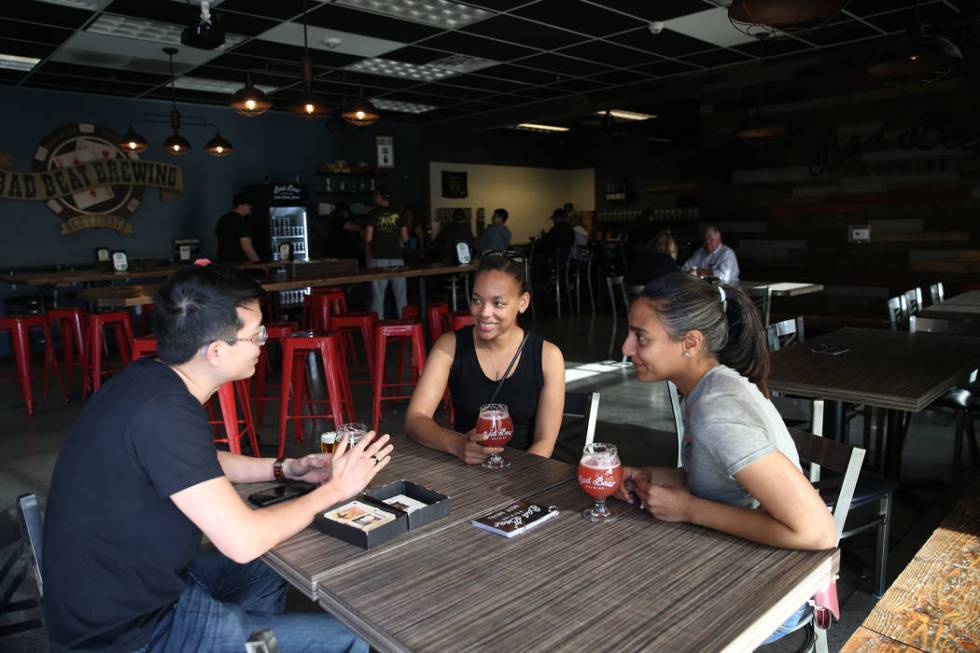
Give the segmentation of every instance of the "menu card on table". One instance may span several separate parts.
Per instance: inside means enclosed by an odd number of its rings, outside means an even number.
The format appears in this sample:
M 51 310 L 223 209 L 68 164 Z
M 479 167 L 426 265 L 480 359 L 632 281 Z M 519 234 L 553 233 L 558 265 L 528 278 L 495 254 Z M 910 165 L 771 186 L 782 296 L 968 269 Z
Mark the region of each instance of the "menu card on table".
M 482 516 L 472 521 L 473 526 L 510 538 L 520 534 L 545 522 L 559 514 L 558 508 L 554 506 L 544 507 L 536 504 L 521 500 L 504 508 Z

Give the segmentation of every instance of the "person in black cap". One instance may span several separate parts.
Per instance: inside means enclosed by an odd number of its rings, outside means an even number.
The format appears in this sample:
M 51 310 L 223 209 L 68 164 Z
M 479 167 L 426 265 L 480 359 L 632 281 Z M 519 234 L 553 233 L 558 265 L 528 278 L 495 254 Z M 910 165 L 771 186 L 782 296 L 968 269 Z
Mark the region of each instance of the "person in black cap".
M 234 265 L 238 265 L 248 262 L 259 262 L 260 258 L 254 248 L 252 241 L 252 227 L 249 217 L 252 211 L 252 200 L 244 194 L 238 193 L 233 199 L 233 210 L 220 217 L 215 230 L 217 241 L 216 262 Z
M 368 267 L 379 268 L 390 268 L 405 266 L 403 250 L 408 239 L 408 225 L 405 219 L 391 208 L 390 193 L 383 187 L 379 187 L 374 194 L 375 209 L 370 212 L 364 224 L 365 253 Z M 372 308 L 378 315 L 380 319 L 384 319 L 385 291 L 390 282 L 394 296 L 398 318 L 407 302 L 405 277 L 397 277 L 372 281 Z

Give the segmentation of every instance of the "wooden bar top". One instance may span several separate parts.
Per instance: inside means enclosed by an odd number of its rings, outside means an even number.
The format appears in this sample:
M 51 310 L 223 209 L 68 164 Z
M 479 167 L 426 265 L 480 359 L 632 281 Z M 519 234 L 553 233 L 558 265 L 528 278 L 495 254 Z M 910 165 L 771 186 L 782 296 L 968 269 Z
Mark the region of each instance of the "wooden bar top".
M 513 464 L 505 470 L 486 470 L 478 465 L 466 465 L 454 457 L 418 445 L 405 436 L 395 436 L 391 439 L 395 447 L 391 462 L 374 480 L 370 486 L 376 487 L 401 479 L 409 480 L 451 497 L 450 515 L 424 527 L 413 530 L 380 547 L 368 551 L 308 528 L 271 550 L 262 559 L 308 597 L 315 598 L 317 582 L 341 570 L 350 563 L 366 559 L 464 521 L 556 484 L 569 483 L 575 478 L 576 468 L 565 463 L 532 455 L 520 450 L 507 449 L 505 456 Z M 263 491 L 274 484 L 265 483 L 236 486 L 241 496 Z
M 772 366 L 768 384 L 771 390 L 802 396 L 870 405 L 883 408 L 914 412 L 921 411 L 949 388 L 960 382 L 974 369 L 980 366 L 980 338 L 929 333 L 909 333 L 857 328 L 844 328 L 773 353 L 771 357 Z M 848 352 L 838 355 L 813 353 L 825 345 L 831 348 L 847 348 Z
M 980 651 L 980 499 L 972 497 L 961 500 L 894 582 L 866 619 L 862 628 L 847 642 L 843 652 L 915 650 L 928 651 Z M 877 648 L 870 648 L 865 641 L 877 642 Z
M 751 651 L 833 577 L 839 565 L 839 551 L 803 552 L 766 547 L 690 524 L 661 522 L 631 506 L 614 500 L 608 505 L 620 518 L 614 523 L 593 525 L 579 515 L 592 500 L 574 483 L 557 486 L 531 497 L 537 505 L 559 507 L 560 516 L 514 539 L 497 536 L 462 522 L 423 539 L 353 564 L 319 582 L 319 603 L 381 651 Z

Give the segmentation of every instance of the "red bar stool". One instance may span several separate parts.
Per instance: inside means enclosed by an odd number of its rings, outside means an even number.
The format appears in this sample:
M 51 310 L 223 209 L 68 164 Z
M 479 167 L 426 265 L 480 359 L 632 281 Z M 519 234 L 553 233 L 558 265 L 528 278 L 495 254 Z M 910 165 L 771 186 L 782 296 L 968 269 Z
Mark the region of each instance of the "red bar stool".
M 144 335 L 134 338 L 131 344 L 131 360 L 134 361 L 147 356 L 155 356 L 157 352 L 157 338 L 153 335 Z
M 427 316 L 430 335 L 430 342 L 433 343 L 444 333 L 451 329 L 449 305 L 445 303 L 433 303 L 428 305 L 427 312 Z
M 264 416 L 264 402 L 279 400 L 279 393 L 277 389 L 274 394 L 266 395 L 267 377 L 271 367 L 268 351 L 268 341 L 266 346 L 262 346 L 254 377 L 254 393 L 251 398 L 255 405 L 255 417 L 260 424 Z M 280 352 L 284 352 L 284 341 L 300 329 L 298 323 L 289 321 L 267 324 L 266 328 L 269 341 L 275 340 L 279 344 Z
M 261 457 L 256 434 L 256 429 L 252 414 L 247 380 L 240 380 L 223 384 L 219 389 L 217 394 L 222 417 L 216 422 L 224 427 L 224 436 L 215 438 L 214 442 L 227 444 L 230 452 L 236 454 L 241 454 L 241 438 L 248 436 L 253 457 Z M 238 406 L 241 406 L 241 417 L 238 412 Z M 211 420 L 212 425 L 216 420 Z
M 152 303 L 143 304 L 139 306 L 141 317 L 141 331 L 142 335 L 148 335 L 153 332 L 153 328 L 152 328 L 155 305 Z
M 410 304 L 406 304 L 402 309 L 401 320 L 420 319 L 419 309 L 417 305 Z
M 315 323 L 311 323 L 311 311 L 321 304 L 318 302 L 324 302 L 326 306 L 325 309 L 330 315 L 334 314 L 347 312 L 346 295 L 342 289 L 334 288 L 322 288 L 313 288 L 310 295 L 305 295 L 303 309 L 302 322 L 306 328 L 327 331 L 326 327 L 322 327 Z M 322 298 L 314 301 L 312 297 Z
M 453 332 L 467 326 L 474 325 L 475 321 L 472 315 L 468 312 L 452 312 L 449 317 L 450 325 Z
M 60 331 L 63 345 L 63 362 L 66 379 L 70 385 L 73 376 L 73 371 L 76 355 L 79 369 L 83 369 L 85 339 L 84 334 L 84 310 L 80 308 L 61 308 L 48 310 L 46 316 L 49 327 L 52 331 L 57 327 Z
M 356 421 L 346 366 L 338 353 L 335 335 L 317 334 L 312 336 L 303 335 L 289 337 L 284 340 L 282 378 L 280 393 L 280 419 L 278 457 L 284 456 L 287 421 L 294 419 L 294 441 L 302 442 L 303 429 L 299 419 L 329 418 L 338 426 L 344 422 L 342 405 L 347 404 L 349 421 Z M 308 395 L 306 374 L 305 353 L 318 350 L 323 365 L 328 397 L 324 399 L 305 398 L 312 414 L 303 415 L 303 404 L 304 394 Z M 329 403 L 330 413 L 313 414 L 315 403 Z M 293 400 L 293 413 L 288 413 L 290 393 Z
M 53 368 L 66 402 L 69 400 L 54 350 L 51 331 L 45 316 L 40 315 L 0 317 L 0 331 L 9 331 L 11 335 L 12 345 L 16 363 L 17 373 L 28 416 L 33 414 L 33 395 L 29 332 L 33 329 L 41 329 L 45 345 L 43 376 L 43 395 L 47 397 L 49 384 L 49 372 Z
M 359 311 L 357 312 L 345 312 L 331 316 L 331 323 L 335 330 L 350 340 L 349 352 L 355 365 L 358 363 L 353 345 L 353 331 L 358 330 L 361 336 L 364 348 L 368 371 L 368 379 L 352 381 L 350 383 L 373 383 L 374 339 L 375 328 L 378 322 L 377 314 L 372 311 Z
M 305 329 L 321 332 L 328 332 L 330 329 L 330 295 L 324 293 L 322 294 L 312 294 L 304 296 L 302 322 Z
M 382 402 L 408 398 L 412 395 L 382 395 L 383 387 L 396 387 L 413 386 L 424 367 L 426 358 L 424 341 L 421 324 L 418 320 L 379 321 L 375 330 L 375 344 L 373 386 L 373 429 L 377 431 L 382 415 Z M 412 366 L 412 378 L 411 383 L 402 383 L 399 370 L 399 376 L 394 383 L 384 383 L 384 365 L 387 340 L 391 338 L 406 338 L 410 339 Z
M 112 326 L 121 360 L 125 362 L 132 360 L 131 345 L 133 338 L 132 320 L 129 313 L 125 311 L 115 311 L 103 313 L 93 313 L 88 316 L 87 334 L 87 341 L 85 349 L 85 363 L 83 373 L 83 398 L 99 389 L 102 381 L 102 377 L 110 375 L 113 369 L 103 367 L 103 359 L 104 327 Z

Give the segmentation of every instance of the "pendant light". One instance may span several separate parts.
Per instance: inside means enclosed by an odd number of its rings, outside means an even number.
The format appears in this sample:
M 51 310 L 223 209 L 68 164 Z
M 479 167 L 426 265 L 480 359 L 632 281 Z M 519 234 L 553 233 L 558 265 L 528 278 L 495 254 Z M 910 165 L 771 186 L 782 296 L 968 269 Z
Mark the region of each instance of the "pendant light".
M 249 117 L 256 117 L 265 113 L 272 105 L 265 93 L 253 85 L 251 79 L 250 74 L 246 72 L 246 85 L 235 93 L 232 97 L 229 106 L 242 116 Z
M 756 36 L 761 32 L 774 33 L 778 32 L 786 34 L 796 33 L 821 27 L 846 7 L 850 0 L 733 0 L 728 8 L 728 17 L 734 27 L 745 34 Z
M 919 15 L 919 1 L 916 0 L 914 23 L 906 34 L 890 42 L 878 52 L 867 70 L 868 74 L 889 85 L 902 86 L 914 84 L 929 84 L 946 76 L 963 57 L 958 47 L 948 39 L 935 35 L 926 34 Z
M 735 133 L 740 140 L 749 145 L 758 146 L 768 145 L 777 141 L 785 134 L 785 127 L 764 118 L 762 114 L 764 103 L 764 92 L 765 82 L 760 76 L 758 105 L 754 110 L 750 110 L 749 116 Z M 764 64 L 764 53 L 765 43 L 772 35 L 768 33 L 761 33 L 755 35 L 763 44 L 760 54 L 760 63 Z
M 180 114 L 176 107 L 176 100 L 175 77 L 173 62 L 173 57 L 178 51 L 176 48 L 168 47 L 162 50 L 169 56 L 170 63 L 172 98 L 172 109 L 170 113 L 170 119 L 171 125 L 174 131 L 168 138 L 163 141 L 163 146 L 170 155 L 181 156 L 187 153 L 191 148 L 190 144 L 187 140 L 183 138 L 179 132 L 180 124 Z
M 302 62 L 304 86 L 304 90 L 296 100 L 290 105 L 289 110 L 293 113 L 301 117 L 312 120 L 320 117 L 327 113 L 328 109 L 324 100 L 312 91 L 313 69 L 308 47 L 308 31 L 306 18 L 307 2 L 303 0 L 303 20 L 304 54 Z
M 122 137 L 117 145 L 126 152 L 141 153 L 149 148 L 149 144 L 146 139 L 136 132 L 131 123 L 128 130 Z
M 376 107 L 368 100 L 362 95 L 350 103 L 346 105 L 341 115 L 344 120 L 349 123 L 356 126 L 368 126 L 379 120 L 380 115 Z
M 205 144 L 205 150 L 210 154 L 216 157 L 224 157 L 229 155 L 233 152 L 233 147 L 230 142 L 223 138 L 219 131 L 216 131 L 215 136 Z

